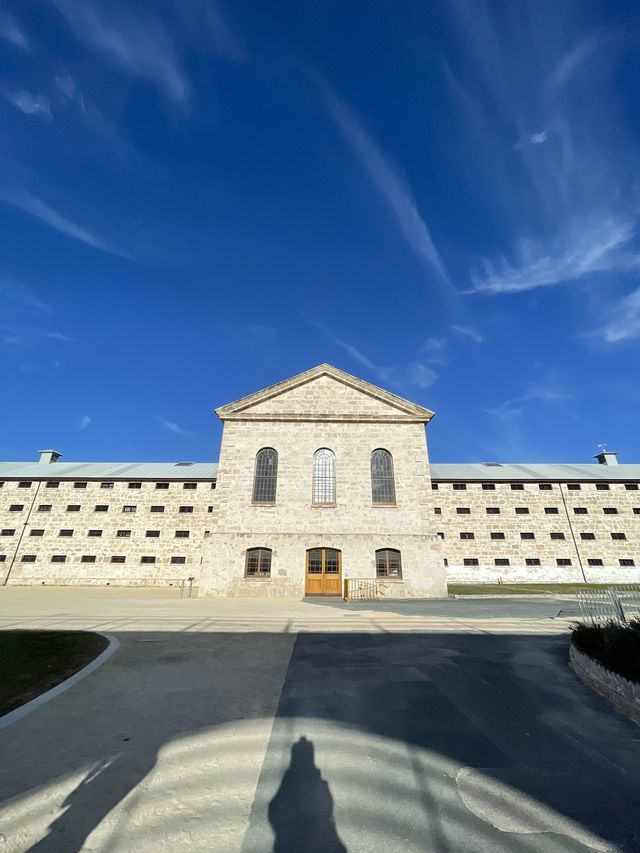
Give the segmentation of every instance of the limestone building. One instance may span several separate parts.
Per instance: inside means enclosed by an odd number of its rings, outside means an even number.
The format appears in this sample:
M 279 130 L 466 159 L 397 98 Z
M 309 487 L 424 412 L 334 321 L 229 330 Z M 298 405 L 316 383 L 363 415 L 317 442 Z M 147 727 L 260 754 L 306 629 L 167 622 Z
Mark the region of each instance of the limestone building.
M 618 464 L 614 453 L 602 453 L 596 464 L 538 465 L 485 463 L 429 465 L 425 429 L 434 413 L 328 365 L 320 366 L 216 410 L 224 425 L 219 463 L 67 463 L 53 451 L 42 451 L 38 463 L 0 462 L 0 583 L 18 584 L 169 585 L 192 577 L 201 594 L 244 596 L 339 595 L 346 578 L 382 579 L 389 598 L 446 595 L 446 581 L 640 581 L 640 465 Z

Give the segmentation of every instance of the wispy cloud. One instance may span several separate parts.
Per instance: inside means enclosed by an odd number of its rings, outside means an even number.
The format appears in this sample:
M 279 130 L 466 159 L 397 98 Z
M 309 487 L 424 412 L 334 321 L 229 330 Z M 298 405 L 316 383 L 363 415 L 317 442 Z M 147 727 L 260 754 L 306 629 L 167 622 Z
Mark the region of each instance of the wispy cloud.
M 591 274 L 612 271 L 627 272 L 640 266 L 640 256 L 630 247 L 636 236 L 636 221 L 630 218 L 613 218 L 605 214 L 602 218 L 585 222 L 560 240 L 551 238 L 547 241 L 524 239 L 520 241 L 513 259 L 502 257 L 492 261 L 485 259 L 482 272 L 472 275 L 473 292 L 489 294 L 520 292 L 546 286 L 567 283 Z
M 549 84 L 553 87 L 559 87 L 568 83 L 605 43 L 605 37 L 595 34 L 581 40 L 569 51 L 563 55 L 556 65 L 549 77 Z
M 170 421 L 162 417 L 158 417 L 160 424 L 168 431 L 175 434 L 185 436 L 190 436 L 194 434 L 192 432 L 180 426 L 175 422 Z
M 99 51 L 116 67 L 131 76 L 142 78 L 154 84 L 171 100 L 184 105 L 190 98 L 190 87 L 186 75 L 180 64 L 170 37 L 156 20 L 137 17 L 132 11 L 109 4 L 96 4 L 89 0 L 53 0 L 60 13 L 64 16 L 79 39 L 89 46 Z
M 37 294 L 30 288 L 18 282 L 4 278 L 0 278 L 0 300 L 3 305 L 9 304 L 21 310 L 49 314 L 52 309 L 50 305 L 41 300 Z
M 45 96 L 40 94 L 36 95 L 24 90 L 7 93 L 7 99 L 19 110 L 25 114 L 39 117 L 50 123 L 53 119 L 49 99 Z
M 619 301 L 613 310 L 612 315 L 608 323 L 603 326 L 598 333 L 607 343 L 614 344 L 626 341 L 640 337 L 640 287 Z
M 79 430 L 83 430 L 87 428 L 93 419 L 89 415 L 85 415 L 81 417 L 77 423 L 77 427 Z
M 319 330 L 337 346 L 344 350 L 352 359 L 372 373 L 380 381 L 396 387 L 414 386 L 422 389 L 429 387 L 437 380 L 438 374 L 430 367 L 418 361 L 411 361 L 400 365 L 382 366 L 375 363 L 357 347 L 333 334 L 323 324 L 309 320 L 310 324 Z
M 523 414 L 527 405 L 531 403 L 538 403 L 549 404 L 571 400 L 573 395 L 554 383 L 550 384 L 534 384 L 529 386 L 523 394 L 508 400 L 495 407 L 484 409 L 491 415 L 501 420 L 508 420 L 519 417 Z
M 449 329 L 454 333 L 465 338 L 469 339 L 478 344 L 486 342 L 486 337 L 478 330 L 472 327 L 466 325 L 450 324 Z
M 110 244 L 84 228 L 76 224 L 51 207 L 42 199 L 23 189 L 0 189 L 0 201 L 5 203 L 43 222 L 51 228 L 69 237 L 80 241 L 101 251 L 127 258 L 131 258 L 126 252 Z
M 25 51 L 29 51 L 30 49 L 28 41 L 25 35 L 12 17 L 7 14 L 2 14 L 0 17 L 0 38 Z
M 9 323 L 0 323 L 0 330 L 3 344 L 13 347 L 20 348 L 33 343 L 43 338 L 64 343 L 72 343 L 74 338 L 59 331 L 39 328 L 31 326 Z
M 345 104 L 340 100 L 324 78 L 316 74 L 314 76 L 322 92 L 324 100 L 330 114 L 343 133 L 357 158 L 389 208 L 404 239 L 414 252 L 444 281 L 448 284 L 449 278 L 431 236 L 429 228 L 419 212 L 409 184 L 385 156 Z

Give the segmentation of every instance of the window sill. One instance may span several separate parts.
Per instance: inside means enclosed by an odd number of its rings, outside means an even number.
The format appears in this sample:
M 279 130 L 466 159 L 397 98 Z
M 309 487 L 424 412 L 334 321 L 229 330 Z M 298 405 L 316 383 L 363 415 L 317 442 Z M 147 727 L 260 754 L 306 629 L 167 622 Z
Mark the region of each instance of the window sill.
M 403 578 L 379 577 L 377 577 L 376 580 L 386 583 L 403 583 Z
M 337 503 L 333 502 L 335 503 L 312 503 L 311 506 L 314 509 L 324 509 L 335 508 L 337 507 Z
M 249 576 L 245 576 L 243 579 L 244 581 L 253 582 L 268 582 L 272 579 L 271 578 L 270 576 L 260 577 L 259 576 L 253 577 Z
M 375 508 L 398 508 L 397 503 L 386 503 L 378 502 L 380 503 L 372 502 L 372 507 Z
M 268 508 L 272 508 L 276 506 L 276 502 L 254 502 L 252 501 L 250 505 L 253 507 Z

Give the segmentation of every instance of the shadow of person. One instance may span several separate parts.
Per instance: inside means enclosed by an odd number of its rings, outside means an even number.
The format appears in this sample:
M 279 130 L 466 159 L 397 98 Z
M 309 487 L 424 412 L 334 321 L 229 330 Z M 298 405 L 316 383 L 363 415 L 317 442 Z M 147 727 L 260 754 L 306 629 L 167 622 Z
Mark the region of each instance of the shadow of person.
M 292 746 L 290 764 L 275 795 L 269 804 L 268 817 L 275 834 L 274 853 L 348 853 L 338 835 L 333 816 L 333 800 L 327 782 L 323 780 L 319 769 L 315 766 L 313 743 L 303 736 Z

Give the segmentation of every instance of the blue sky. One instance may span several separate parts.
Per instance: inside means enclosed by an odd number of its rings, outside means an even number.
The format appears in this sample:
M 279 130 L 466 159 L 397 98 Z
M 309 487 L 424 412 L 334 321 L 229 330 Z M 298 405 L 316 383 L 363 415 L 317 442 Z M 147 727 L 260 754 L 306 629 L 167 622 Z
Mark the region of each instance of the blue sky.
M 626 461 L 639 461 L 640 259 L 638 233 L 640 160 L 640 9 L 634 2 L 495 2 L 464 0 L 364 4 L 347 1 L 276 2 L 39 0 L 29 4 L 9 1 L 0 13 L 0 445 L 4 459 L 32 459 L 40 448 L 54 446 L 69 460 L 216 460 L 221 432 L 212 409 L 325 360 L 437 411 L 428 438 L 433 461 L 587 461 L 603 441 Z

